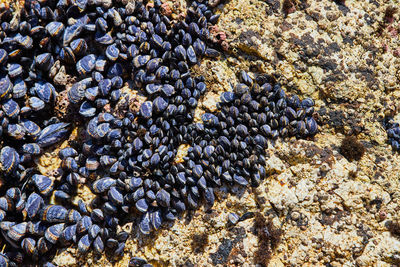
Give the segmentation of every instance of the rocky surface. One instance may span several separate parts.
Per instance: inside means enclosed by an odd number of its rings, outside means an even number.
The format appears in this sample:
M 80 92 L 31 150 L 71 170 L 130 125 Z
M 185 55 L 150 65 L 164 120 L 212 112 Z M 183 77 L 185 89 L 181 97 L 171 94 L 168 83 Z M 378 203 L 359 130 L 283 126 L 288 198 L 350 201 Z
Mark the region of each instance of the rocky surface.
M 362 1 L 294 0 L 233 0 L 217 7 L 221 17 L 213 31 L 216 39 L 226 51 L 219 60 L 205 60 L 193 70 L 205 76 L 209 91 L 199 105 L 197 119 L 205 111 L 213 111 L 220 95 L 238 81 L 235 75 L 241 69 L 256 73 L 272 74 L 288 92 L 315 99 L 320 132 L 311 140 L 286 139 L 269 145 L 266 165 L 270 176 L 257 188 L 223 190 L 217 193 L 216 205 L 209 210 L 201 209 L 189 214 L 149 236 L 141 236 L 133 222 L 123 226 L 124 230 L 132 233 L 132 238 L 127 242 L 124 258 L 114 265 L 127 266 L 131 256 L 142 257 L 155 266 L 252 266 L 256 264 L 275 266 L 323 266 L 389 266 L 400 265 L 400 239 L 388 232 L 387 222 L 399 219 L 400 199 L 400 156 L 386 143 L 387 137 L 382 123 L 385 116 L 397 115 L 400 92 L 400 16 L 387 11 L 395 5 L 395 1 L 377 0 Z M 100 260 L 93 256 L 77 257 L 75 248 L 68 248 L 57 255 L 53 262 L 59 265 L 92 265 L 107 266 L 112 264 L 106 254 Z M 350 161 L 341 154 L 340 143 L 347 135 L 355 135 L 367 150 L 359 161 Z M 173 12 L 177 18 L 185 7 L 185 1 L 167 1 L 166 12 Z M 234 226 L 228 224 L 228 215 L 232 212 L 244 217 Z M 54 152 L 48 152 L 39 161 L 44 168 Z M 260 227 L 255 218 L 264 219 L 268 227 Z M 88 190 L 83 188 L 80 195 L 90 199 Z M 274 235 L 278 228 L 283 232 L 280 238 Z M 267 235 L 275 242 L 262 240 Z

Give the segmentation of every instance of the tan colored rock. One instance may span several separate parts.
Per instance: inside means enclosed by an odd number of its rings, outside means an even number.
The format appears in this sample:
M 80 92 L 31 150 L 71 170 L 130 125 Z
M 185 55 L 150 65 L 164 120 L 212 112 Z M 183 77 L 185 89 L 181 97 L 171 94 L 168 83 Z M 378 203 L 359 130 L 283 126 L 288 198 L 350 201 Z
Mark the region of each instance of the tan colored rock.
M 278 174 L 283 172 L 286 168 L 286 167 L 282 161 L 277 157 L 275 155 L 271 155 L 266 161 L 266 169 L 270 172 L 277 172 Z
M 272 179 L 268 185 L 268 192 L 266 195 L 266 197 L 277 210 L 282 211 L 283 209 L 284 213 L 287 209 L 293 208 L 298 202 L 295 192 L 294 188 L 291 188 L 288 182 L 291 176 L 290 172 L 285 172 L 275 178 L 277 179 Z
M 386 266 L 391 266 L 391 264 L 395 264 L 399 262 L 399 257 L 398 253 L 400 250 L 400 241 L 392 237 L 389 232 L 383 232 L 380 236 L 371 240 L 366 246 L 361 256 L 357 260 L 357 264 L 360 266 L 369 266 L 373 265 Z

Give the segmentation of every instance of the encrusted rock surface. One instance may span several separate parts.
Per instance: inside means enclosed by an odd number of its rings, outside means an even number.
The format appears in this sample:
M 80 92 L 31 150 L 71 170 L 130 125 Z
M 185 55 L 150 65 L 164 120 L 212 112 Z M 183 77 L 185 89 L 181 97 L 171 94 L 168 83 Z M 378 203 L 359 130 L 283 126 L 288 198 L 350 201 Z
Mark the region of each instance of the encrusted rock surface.
M 273 75 L 288 92 L 315 99 L 321 131 L 311 140 L 283 139 L 269 146 L 266 165 L 270 176 L 258 188 L 217 192 L 216 204 L 210 211 L 204 208 L 189 214 L 149 236 L 141 236 L 132 222 L 123 228 L 133 234 L 125 248 L 125 256 L 115 266 L 127 266 L 131 256 L 143 257 L 155 266 L 250 266 L 266 264 L 256 257 L 261 244 L 254 225 L 254 217 L 250 216 L 234 226 L 228 225 L 228 214 L 233 212 L 239 215 L 259 213 L 283 231 L 281 241 L 273 251 L 269 262 L 270 266 L 342 266 L 389 266 L 400 265 L 400 240 L 389 233 L 386 226 L 388 221 L 400 219 L 400 155 L 394 152 L 386 142 L 387 138 L 382 122 L 385 115 L 397 115 L 400 92 L 400 18 L 398 13 L 389 19 L 384 12 L 397 1 L 378 0 L 360 1 L 233 0 L 217 7 L 221 17 L 217 25 L 219 34 L 225 38 L 225 54 L 218 60 L 204 60 L 194 71 L 205 76 L 209 91 L 199 104 L 197 118 L 205 111 L 213 111 L 221 93 L 237 82 L 235 75 L 240 69 L 257 73 L 264 72 Z M 53 262 L 60 265 L 112 265 L 105 254 L 100 260 L 93 256 L 77 258 L 75 248 L 70 248 L 59 253 Z M 340 142 L 347 135 L 354 135 L 367 149 L 360 161 L 349 162 L 340 152 Z M 184 9 L 185 1 L 168 1 L 171 11 L 180 13 Z M 200 234 L 207 237 L 204 244 L 193 244 L 193 238 Z

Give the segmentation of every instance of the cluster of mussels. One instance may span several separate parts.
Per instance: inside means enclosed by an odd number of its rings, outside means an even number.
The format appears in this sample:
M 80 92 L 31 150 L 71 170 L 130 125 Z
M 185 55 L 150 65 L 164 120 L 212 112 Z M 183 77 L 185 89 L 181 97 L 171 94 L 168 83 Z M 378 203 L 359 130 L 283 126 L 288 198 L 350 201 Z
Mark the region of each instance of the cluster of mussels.
M 400 127 L 399 123 L 395 122 L 392 120 L 388 121 L 390 122 L 385 123 L 386 131 L 387 129 L 388 141 L 389 143 L 395 151 L 400 151 Z
M 105 252 L 117 258 L 123 255 L 128 232 L 118 230 L 118 226 L 133 220 L 144 235 L 158 229 L 166 221 L 173 221 L 186 210 L 198 208 L 201 203 L 212 206 L 214 202 L 214 190 L 224 186 L 257 186 L 266 175 L 264 167 L 268 140 L 289 136 L 304 137 L 313 136 L 317 131 L 312 100 L 308 98 L 301 101 L 297 96 L 287 96 L 282 88 L 266 75 L 260 75 L 255 78 L 242 71 L 239 75 L 240 82 L 229 92 L 223 92 L 215 114 L 206 113 L 201 116 L 203 123 L 194 123 L 194 112 L 200 97 L 207 91 L 203 77 L 193 77 L 189 67 L 199 63 L 201 56 L 215 57 L 220 54 L 213 47 L 208 27 L 218 20 L 207 0 L 191 1 L 183 20 L 172 21 L 162 13 L 162 1 L 46 0 L 27 0 L 19 15 L 15 16 L 8 10 L 1 14 L 0 48 L 0 229 L 6 245 L 0 256 L 0 264 L 21 265 L 27 259 L 44 262 L 60 247 L 76 244 L 80 253 L 86 253 L 90 249 L 99 254 Z M 58 152 L 61 160 L 60 172 L 52 176 L 43 175 L 35 163 L 35 158 L 69 136 L 72 126 L 83 129 L 83 136 Z M 70 117 L 55 116 L 56 101 L 63 92 L 76 113 L 74 122 Z M 137 110 L 129 106 L 129 94 L 120 89 L 129 83 L 131 90 L 147 97 Z M 87 184 L 97 197 L 90 203 L 76 201 L 79 184 Z M 69 88 L 53 82 L 61 71 L 76 79 Z M 188 153 L 179 163 L 176 159 L 179 147 L 184 144 L 189 146 Z

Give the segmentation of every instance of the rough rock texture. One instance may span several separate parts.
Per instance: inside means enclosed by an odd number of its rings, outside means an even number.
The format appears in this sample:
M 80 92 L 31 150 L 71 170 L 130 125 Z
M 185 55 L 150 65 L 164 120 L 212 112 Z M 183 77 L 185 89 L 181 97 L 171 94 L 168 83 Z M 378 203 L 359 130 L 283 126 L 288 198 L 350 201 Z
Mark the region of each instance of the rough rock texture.
M 257 73 L 264 72 L 275 76 L 288 92 L 314 98 L 316 102 L 320 132 L 311 140 L 280 140 L 268 148 L 269 155 L 266 165 L 270 175 L 258 188 L 237 189 L 218 191 L 216 205 L 210 210 L 201 209 L 189 214 L 149 236 L 140 236 L 134 222 L 122 227 L 133 234 L 126 246 L 124 257 L 115 266 L 127 266 L 131 256 L 140 256 L 156 266 L 251 266 L 267 263 L 255 261 L 260 242 L 251 216 L 234 226 L 227 225 L 227 215 L 233 211 L 240 216 L 248 212 L 259 213 L 284 232 L 269 262 L 270 266 L 356 266 L 387 266 L 400 265 L 400 240 L 389 233 L 386 226 L 388 221 L 400 218 L 400 154 L 394 153 L 386 142 L 387 138 L 382 122 L 385 115 L 397 115 L 400 92 L 400 14 L 389 17 L 384 15 L 387 8 L 395 5 L 397 1 L 375 0 L 364 1 L 294 0 L 233 0 L 217 7 L 221 15 L 217 28 L 226 34 L 227 52 L 218 60 L 205 60 L 193 70 L 205 76 L 209 91 L 200 103 L 196 118 L 206 111 L 213 111 L 221 93 L 237 82 L 235 75 L 240 69 Z M 106 256 L 98 259 L 92 255 L 76 258 L 75 248 L 68 248 L 57 255 L 53 262 L 62 265 L 112 265 Z M 361 160 L 350 162 L 340 154 L 340 142 L 347 135 L 355 135 L 367 150 Z M 186 1 L 169 1 L 171 11 L 180 13 Z M 193 246 L 193 237 L 199 234 L 206 234 L 208 243 Z

